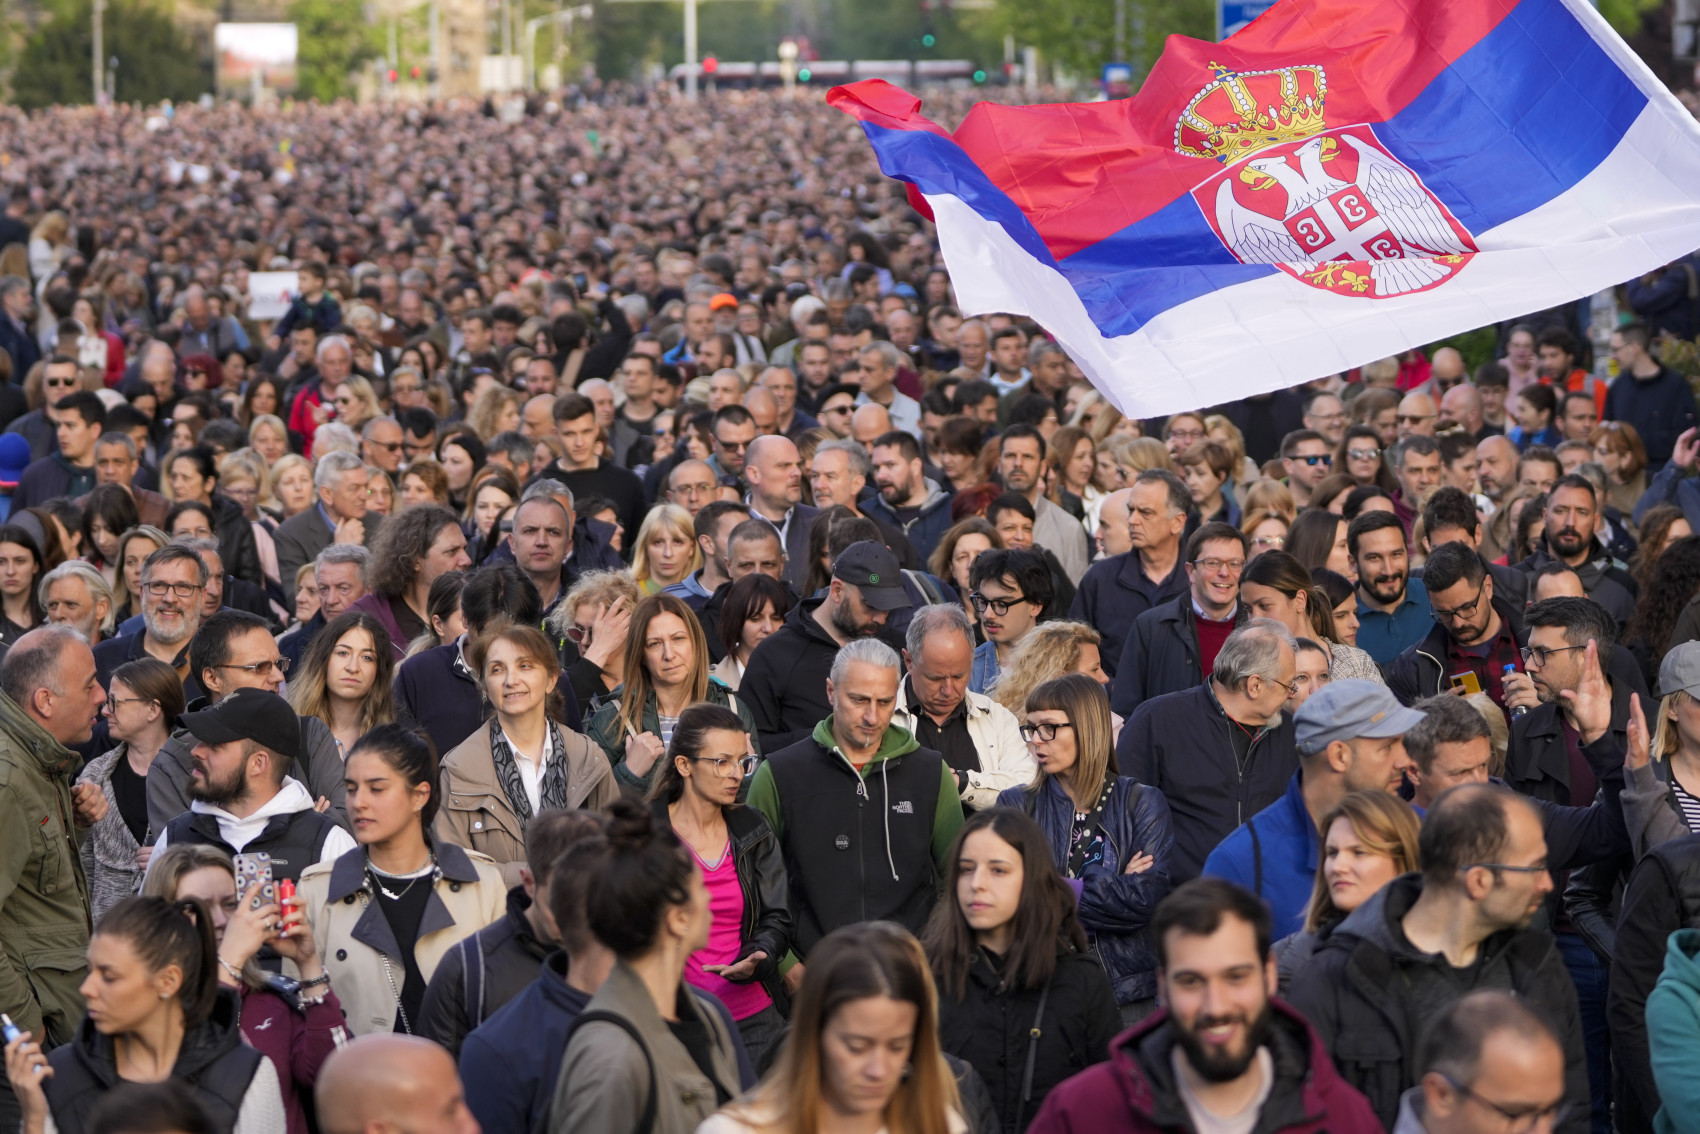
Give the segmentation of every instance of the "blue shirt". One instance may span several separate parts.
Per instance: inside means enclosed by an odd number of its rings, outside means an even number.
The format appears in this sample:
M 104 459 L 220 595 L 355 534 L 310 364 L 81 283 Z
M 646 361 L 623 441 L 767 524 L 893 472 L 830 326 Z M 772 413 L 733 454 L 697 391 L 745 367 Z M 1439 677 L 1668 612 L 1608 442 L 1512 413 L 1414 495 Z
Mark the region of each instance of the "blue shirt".
M 969 686 L 969 691 L 985 694 L 996 679 L 1000 672 L 995 643 L 991 641 L 986 641 L 974 650 Z
M 1367 652 L 1378 665 L 1386 664 L 1405 650 L 1423 639 L 1433 628 L 1432 608 L 1423 583 L 1419 578 L 1408 578 L 1404 600 L 1390 613 L 1367 607 L 1359 593 L 1357 611 L 1360 624 L 1357 636 L 1357 646 Z
M 1302 929 L 1319 866 L 1320 838 L 1303 800 L 1300 772 L 1294 774 L 1284 795 L 1227 836 L 1206 858 L 1201 873 L 1232 881 L 1257 894 L 1267 902 L 1271 910 L 1276 940 Z

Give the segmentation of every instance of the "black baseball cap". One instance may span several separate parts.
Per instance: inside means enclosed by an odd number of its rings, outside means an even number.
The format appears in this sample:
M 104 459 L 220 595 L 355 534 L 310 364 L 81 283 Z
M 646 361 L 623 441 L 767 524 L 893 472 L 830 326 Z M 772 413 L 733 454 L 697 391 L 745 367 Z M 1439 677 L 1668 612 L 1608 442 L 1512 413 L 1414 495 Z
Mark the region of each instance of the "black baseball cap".
M 210 744 L 222 744 L 237 740 L 251 740 L 272 752 L 291 759 L 298 758 L 300 749 L 300 720 L 287 701 L 276 694 L 261 689 L 241 688 L 207 709 L 185 714 L 181 722 L 197 739 Z
M 900 565 L 894 554 L 882 544 L 869 540 L 852 544 L 841 553 L 833 564 L 833 577 L 856 586 L 869 607 L 876 610 L 889 611 L 911 607 L 912 602 L 903 588 Z

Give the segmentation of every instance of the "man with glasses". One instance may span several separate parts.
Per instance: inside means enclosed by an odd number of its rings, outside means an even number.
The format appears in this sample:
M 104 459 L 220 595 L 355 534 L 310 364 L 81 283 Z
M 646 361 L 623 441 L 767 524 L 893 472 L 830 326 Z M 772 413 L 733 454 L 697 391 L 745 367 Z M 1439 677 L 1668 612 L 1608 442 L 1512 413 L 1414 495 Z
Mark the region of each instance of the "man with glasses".
M 999 548 L 982 552 L 970 567 L 970 601 L 978 614 L 986 641 L 975 650 L 968 687 L 974 693 L 986 693 L 995 681 L 1013 648 L 1036 627 L 1053 596 L 1050 569 L 1042 553 L 1034 550 Z
M 722 484 L 742 488 L 743 476 L 749 448 L 757 436 L 756 425 L 748 410 L 738 403 L 722 407 L 714 413 L 711 428 L 712 452 L 708 461 Z
M 1469 994 L 1448 1007 L 1430 1026 L 1423 1047 L 1420 1083 L 1403 1093 L 1392 1134 L 1546 1134 L 1564 1124 L 1574 1109 L 1565 1101 L 1565 1051 L 1547 1021 L 1527 1005 L 1503 991 L 1481 991 Z
M 819 420 L 819 424 L 839 440 L 850 440 L 852 436 L 852 421 L 856 408 L 857 391 L 855 387 L 840 383 L 833 383 L 821 391 L 816 414 Z
M 309 644 L 327 622 L 341 615 L 368 593 L 367 575 L 371 554 L 363 545 L 333 544 L 319 553 L 315 560 L 314 581 L 320 605 L 313 618 L 286 631 L 277 638 L 279 653 L 293 665 L 298 665 Z
M 1318 391 L 1310 394 L 1305 406 L 1302 420 L 1306 429 L 1319 433 L 1330 446 L 1337 446 L 1342 440 L 1349 419 L 1344 404 L 1336 394 L 1328 391 Z
M 1485 692 L 1500 708 L 1507 708 L 1506 671 L 1518 669 L 1523 624 L 1514 605 L 1497 595 L 1495 580 L 1472 545 L 1454 541 L 1436 548 L 1425 563 L 1421 584 L 1426 587 L 1433 624 L 1426 636 L 1384 664 L 1383 671 L 1388 687 L 1406 705 L 1450 690 Z
M 154 854 L 174 844 L 215 846 L 230 854 L 269 854 L 272 880 L 298 882 L 302 872 L 316 863 L 329 863 L 357 845 L 337 819 L 316 807 L 313 792 L 295 775 L 307 754 L 302 720 L 278 693 L 256 686 L 244 686 L 222 701 L 184 715 L 181 737 L 190 746 L 189 805 L 159 828 Z M 154 799 L 149 771 L 150 809 Z
M 1293 722 L 1282 708 L 1295 687 L 1296 661 L 1292 635 L 1283 624 L 1271 619 L 1252 619 L 1229 636 L 1216 658 L 1208 680 L 1187 690 L 1157 696 L 1141 704 L 1122 729 L 1115 748 L 1120 773 L 1161 790 L 1169 803 L 1174 840 L 1169 877 L 1177 884 L 1197 877 L 1209 852 L 1245 820 L 1281 798 L 1297 766 Z
M 1096 627 L 1102 636 L 1102 665 L 1113 680 L 1118 672 L 1122 649 L 1139 616 L 1185 592 L 1189 580 L 1182 566 L 1182 538 L 1192 506 L 1191 493 L 1178 475 L 1162 468 L 1142 471 L 1126 491 L 1126 551 L 1108 555 L 1090 568 L 1081 580 L 1068 617 Z M 1099 514 L 1102 526 L 1116 510 L 1112 502 L 1119 493 L 1106 500 Z
M 281 578 L 293 580 L 301 568 L 332 544 L 361 544 L 372 547 L 384 518 L 381 514 L 368 511 L 369 476 L 363 459 L 355 453 L 333 452 L 319 459 L 314 472 L 314 483 L 318 499 L 315 505 L 292 517 L 277 528 L 274 537 Z
M 1432 437 L 1436 434 L 1439 412 L 1434 398 L 1425 393 L 1411 392 L 1399 402 L 1396 413 L 1397 433 L 1398 438 L 1416 435 Z
M 1140 614 L 1124 642 L 1115 674 L 1112 709 L 1126 718 L 1147 699 L 1197 686 L 1213 668 L 1216 657 L 1234 629 L 1245 622 L 1249 614 L 1239 600 L 1240 575 L 1251 552 L 1248 538 L 1232 525 L 1214 521 L 1201 526 L 1188 540 L 1183 566 L 1190 586 L 1173 601 Z
M 1564 1130 L 1568 1134 L 1586 1131 L 1589 1090 L 1575 990 L 1550 933 L 1529 927 L 1553 887 L 1540 814 L 1528 800 L 1497 784 L 1467 784 L 1444 793 L 1426 813 L 1419 839 L 1421 871 L 1396 878 L 1359 906 L 1294 974 L 1289 999 L 1310 1021 L 1345 1078 L 1365 1094 L 1385 1128 L 1394 1128 L 1403 1093 L 1417 1085 L 1416 1049 L 1423 1036 L 1420 1021 L 1436 1017 L 1464 995 L 1483 989 L 1511 992 L 1556 1023 L 1564 1048 L 1564 1101 L 1577 1108 Z M 1588 743 L 1606 732 L 1608 704 L 1602 695 L 1587 706 Z
M 38 461 L 54 452 L 58 445 L 55 425 L 49 416 L 47 407 L 81 388 L 79 365 L 74 358 L 56 354 L 47 359 L 42 376 L 43 395 L 46 405 L 26 413 L 12 421 L 6 428 L 6 432 L 20 434 L 30 445 L 30 461 Z M 162 347 L 168 366 L 172 366 L 170 349 L 162 344 L 150 344 Z
M 1327 684 L 1310 696 L 1295 714 L 1295 741 L 1300 763 L 1281 799 L 1254 815 L 1219 844 L 1204 862 L 1203 875 L 1224 878 L 1252 891 L 1269 904 L 1277 938 L 1302 931 L 1318 874 L 1324 834 L 1318 827 L 1352 791 L 1398 793 L 1411 763 L 1402 740 L 1405 733 L 1422 722 L 1424 714 L 1400 705 L 1384 684 L 1353 678 Z
M 1332 471 L 1332 452 L 1330 444 L 1321 433 L 1307 428 L 1288 433 L 1281 442 L 1281 456 L 1286 475 L 1286 482 L 1293 496 L 1296 506 L 1301 509 L 1310 506 L 1312 490 Z
M 366 464 L 381 469 L 394 480 L 399 477 L 405 445 L 402 427 L 393 417 L 379 416 L 368 421 L 362 429 L 362 443 L 361 454 Z
M 1347 542 L 1358 576 L 1357 590 L 1359 627 L 1356 643 L 1380 665 L 1385 665 L 1432 630 L 1430 601 L 1423 580 L 1410 577 L 1406 530 L 1396 515 L 1385 511 L 1361 512 L 1348 527 Z
M 694 517 L 705 507 L 720 500 L 720 486 L 712 468 L 706 461 L 690 459 L 679 463 L 669 472 L 666 490 L 667 501 L 684 509 Z
M 262 691 L 273 696 L 281 692 L 290 663 L 281 654 L 265 620 L 247 612 L 225 609 L 202 621 L 189 646 L 190 663 L 204 696 L 189 701 L 191 711 L 227 702 L 238 691 Z M 328 726 L 316 717 L 297 717 L 298 746 L 290 752 L 287 773 L 307 789 L 307 807 L 323 812 L 340 827 L 347 828 L 342 752 Z M 197 758 L 194 738 L 181 729 L 166 741 L 147 777 L 149 817 L 154 829 L 162 832 L 173 818 L 190 810 L 195 797 Z
M 109 685 L 112 673 L 122 664 L 148 655 L 173 666 L 183 681 L 186 700 L 202 696 L 202 686 L 189 667 L 188 645 L 201 624 L 202 599 L 210 573 L 197 553 L 183 545 L 169 544 L 152 552 L 143 563 L 140 575 L 144 631 L 103 642 L 93 650 L 102 686 Z

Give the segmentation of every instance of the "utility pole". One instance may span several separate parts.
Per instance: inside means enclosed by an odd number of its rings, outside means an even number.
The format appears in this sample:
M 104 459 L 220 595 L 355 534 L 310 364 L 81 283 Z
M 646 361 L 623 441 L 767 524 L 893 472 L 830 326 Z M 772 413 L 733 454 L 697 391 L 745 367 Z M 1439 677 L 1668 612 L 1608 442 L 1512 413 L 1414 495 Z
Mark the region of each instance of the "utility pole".
M 106 5 L 105 0 L 93 0 L 92 15 L 92 46 L 91 61 L 93 96 L 93 103 L 97 106 L 101 105 L 106 88 L 104 69 L 105 53 L 103 43 L 103 16 Z
M 544 24 L 552 24 L 570 34 L 574 18 L 589 19 L 593 14 L 593 8 L 588 3 L 571 8 L 566 8 L 527 20 L 524 26 L 523 35 L 526 69 L 526 86 L 528 90 L 537 90 L 537 71 L 535 59 L 536 34 Z
M 1126 51 L 1126 0 L 1115 0 L 1114 46 L 1114 62 L 1125 62 L 1127 58 Z
M 684 0 L 684 17 L 685 95 L 688 100 L 695 101 L 698 97 L 698 87 L 701 70 L 698 52 L 697 31 L 697 5 L 702 0 Z M 609 2 L 656 2 L 656 0 L 609 0 Z

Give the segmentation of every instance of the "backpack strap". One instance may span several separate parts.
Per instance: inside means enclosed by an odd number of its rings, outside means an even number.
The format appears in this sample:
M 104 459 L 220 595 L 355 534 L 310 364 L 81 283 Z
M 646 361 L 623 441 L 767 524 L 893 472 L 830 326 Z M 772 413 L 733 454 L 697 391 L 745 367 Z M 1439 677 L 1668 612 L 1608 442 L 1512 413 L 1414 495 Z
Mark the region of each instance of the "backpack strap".
M 602 1022 L 614 1024 L 626 1032 L 640 1049 L 645 1061 L 649 1083 L 643 1112 L 635 1129 L 635 1134 L 653 1134 L 657 1117 L 658 1101 L 656 1074 L 653 1059 L 646 1044 L 633 1023 L 622 1015 L 603 1009 L 583 1011 L 574 1021 L 566 1039 L 569 1043 L 574 1033 L 587 1023 Z
M 945 597 L 933 583 L 931 577 L 927 573 L 911 569 L 902 569 L 902 573 L 927 599 L 929 604 L 942 604 L 948 601 Z
M 471 1030 L 477 1028 L 484 1020 L 485 988 L 485 958 L 475 933 L 462 939 L 459 945 L 463 969 L 463 995 L 465 1015 Z

